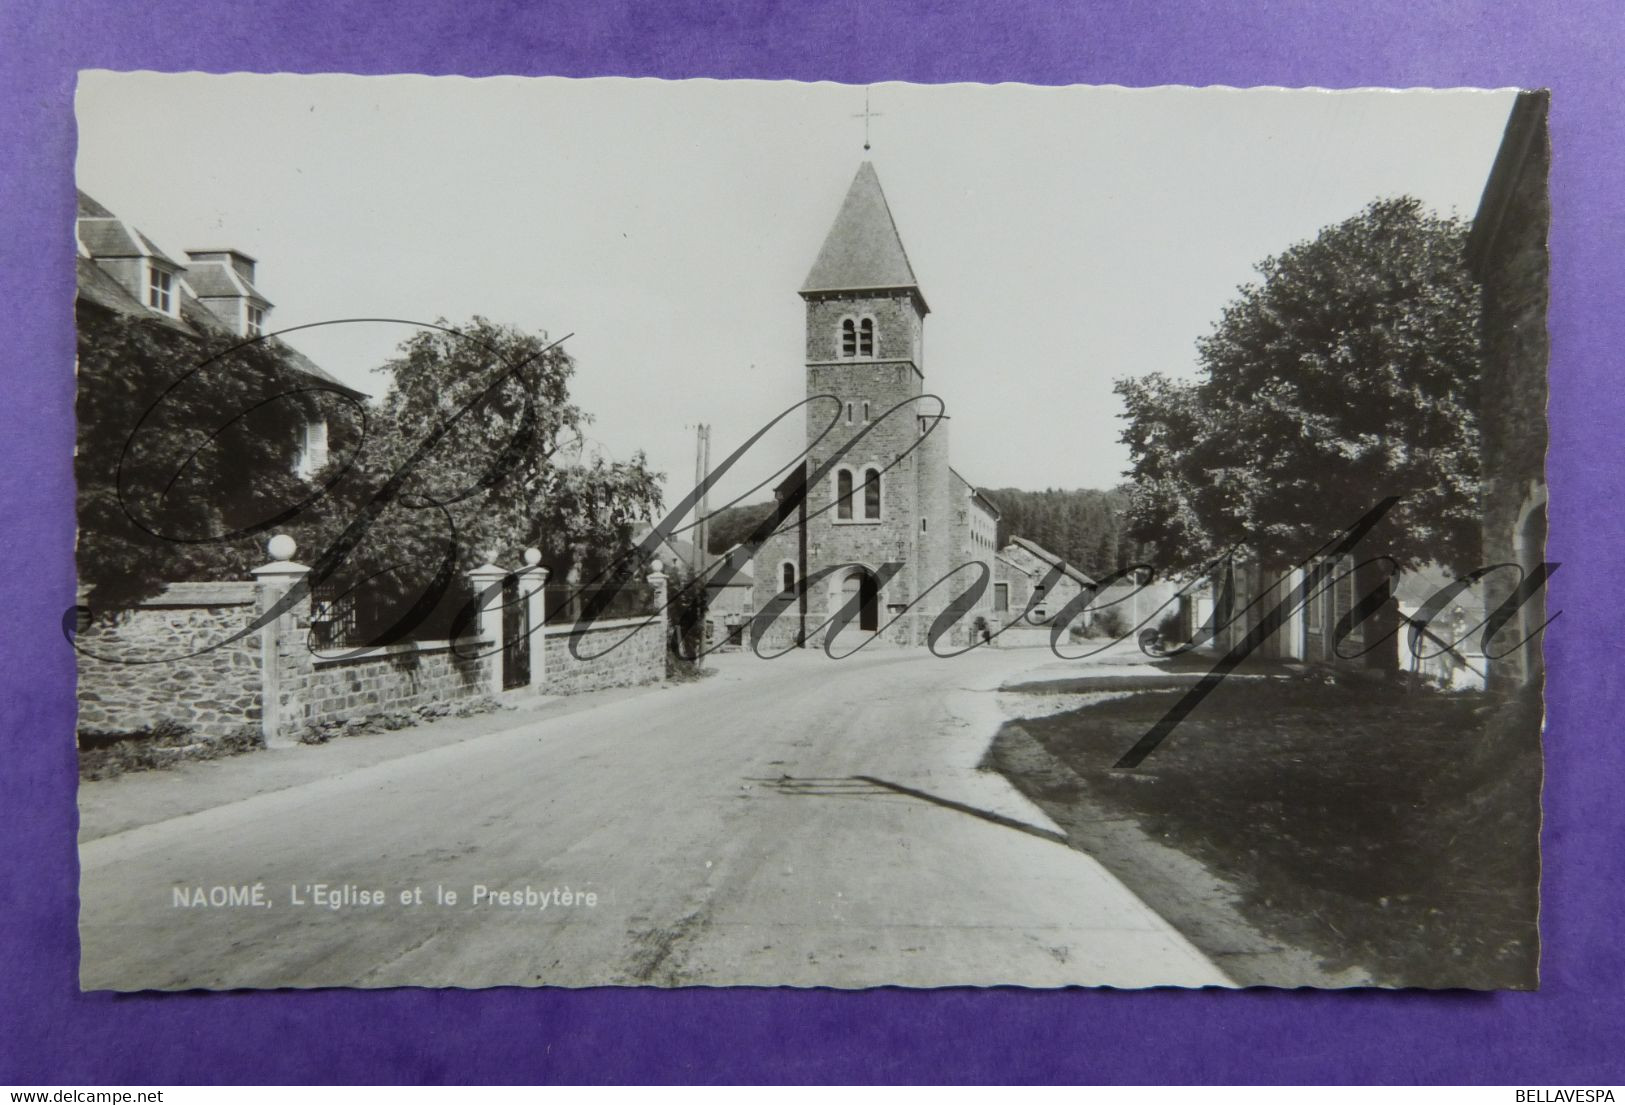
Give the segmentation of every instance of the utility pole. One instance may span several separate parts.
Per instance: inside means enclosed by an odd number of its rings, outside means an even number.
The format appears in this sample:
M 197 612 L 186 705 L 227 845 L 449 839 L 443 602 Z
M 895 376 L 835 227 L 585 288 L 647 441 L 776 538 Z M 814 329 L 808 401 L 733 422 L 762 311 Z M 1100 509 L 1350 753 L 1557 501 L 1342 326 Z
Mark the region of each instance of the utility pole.
M 702 491 L 697 506 L 697 521 L 692 529 L 693 561 L 691 567 L 693 575 L 697 577 L 706 563 L 708 532 L 708 491 Z M 702 487 L 709 476 L 709 458 L 710 426 L 702 423 L 697 426 L 695 483 L 696 488 Z

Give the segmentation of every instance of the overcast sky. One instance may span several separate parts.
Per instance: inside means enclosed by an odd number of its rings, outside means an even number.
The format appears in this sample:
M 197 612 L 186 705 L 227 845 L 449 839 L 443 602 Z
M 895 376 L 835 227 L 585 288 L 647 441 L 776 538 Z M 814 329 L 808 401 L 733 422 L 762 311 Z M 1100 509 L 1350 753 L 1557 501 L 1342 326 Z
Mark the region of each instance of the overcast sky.
M 84 73 L 78 95 L 79 185 L 178 258 L 184 248 L 233 246 L 259 258 L 258 287 L 274 302 L 273 329 L 358 316 L 462 321 L 475 313 L 557 337 L 573 330 L 577 400 L 597 416 L 593 439 L 620 459 L 641 448 L 670 477 L 669 501 L 692 486 L 694 424 L 709 421 L 716 459 L 804 394 L 801 284 L 860 161 L 872 158 L 928 303 L 925 385 L 947 402 L 955 467 L 983 487 L 1108 487 L 1126 468 L 1111 381 L 1148 372 L 1194 373 L 1194 346 L 1257 262 L 1383 196 L 1409 192 L 1440 212 L 1472 217 L 1511 105 L 1512 92 L 1355 92 L 880 84 L 872 87 L 872 152 L 862 151 L 864 89 L 826 83 L 307 76 L 110 74 Z M 317 329 L 289 339 L 343 380 L 373 394 L 402 328 L 371 324 Z M 789 457 L 783 452 L 722 485 L 736 495 Z

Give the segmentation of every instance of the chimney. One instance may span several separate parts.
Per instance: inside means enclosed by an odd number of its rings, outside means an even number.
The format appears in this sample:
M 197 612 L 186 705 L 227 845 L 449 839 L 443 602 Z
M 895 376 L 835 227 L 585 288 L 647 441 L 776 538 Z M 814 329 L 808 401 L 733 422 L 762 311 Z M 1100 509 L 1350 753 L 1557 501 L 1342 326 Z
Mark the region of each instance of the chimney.
M 256 259 L 238 250 L 232 249 L 198 249 L 186 251 L 188 258 L 195 262 L 219 262 L 229 264 L 245 282 L 251 285 L 255 284 L 255 273 Z

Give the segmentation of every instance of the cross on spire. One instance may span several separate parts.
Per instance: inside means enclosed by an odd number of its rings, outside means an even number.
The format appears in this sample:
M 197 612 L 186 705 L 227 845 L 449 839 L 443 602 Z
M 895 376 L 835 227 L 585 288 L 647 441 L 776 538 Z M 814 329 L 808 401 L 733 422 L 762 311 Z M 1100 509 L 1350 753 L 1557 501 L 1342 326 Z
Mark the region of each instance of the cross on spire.
M 870 119 L 884 115 L 870 110 L 870 95 L 869 90 L 866 86 L 865 93 L 865 107 L 863 113 L 854 113 L 851 118 L 862 118 L 864 122 L 864 142 L 863 149 L 867 152 L 870 148 Z

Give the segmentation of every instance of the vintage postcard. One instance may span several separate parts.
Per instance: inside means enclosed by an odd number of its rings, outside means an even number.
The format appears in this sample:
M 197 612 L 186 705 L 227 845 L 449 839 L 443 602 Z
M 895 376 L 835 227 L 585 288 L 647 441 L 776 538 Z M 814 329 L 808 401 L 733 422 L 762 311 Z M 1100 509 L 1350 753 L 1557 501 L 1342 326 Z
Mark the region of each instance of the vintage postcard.
M 77 316 L 79 604 L 64 621 L 78 660 L 82 987 L 97 990 L 432 986 L 1536 987 L 1546 516 L 1547 96 L 1540 91 L 1155 88 L 184 74 L 85 72 L 78 94 Z

